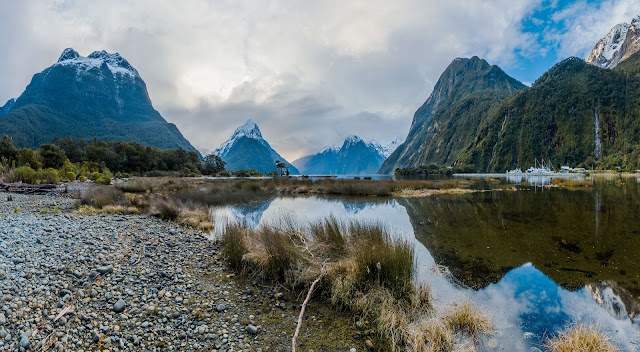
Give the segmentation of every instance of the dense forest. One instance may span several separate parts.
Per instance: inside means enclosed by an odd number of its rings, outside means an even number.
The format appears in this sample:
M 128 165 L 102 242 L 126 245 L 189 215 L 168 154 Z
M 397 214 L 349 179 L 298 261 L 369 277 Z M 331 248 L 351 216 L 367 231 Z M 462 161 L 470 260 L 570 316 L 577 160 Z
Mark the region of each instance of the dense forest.
M 532 87 L 513 95 L 486 116 L 480 126 L 476 138 L 461 154 L 454 165 L 475 165 L 476 170 L 482 172 L 504 171 L 518 167 L 523 168 L 533 165 L 535 159 L 544 159 L 556 166 L 563 165 L 601 169 L 636 170 L 640 168 L 640 118 L 640 78 L 638 74 L 640 66 L 640 56 L 636 54 L 612 70 L 595 67 L 577 58 L 570 58 L 556 65 L 535 82 Z
M 44 183 L 56 183 L 62 181 L 83 181 L 90 180 L 102 183 L 110 183 L 112 177 L 143 176 L 171 176 L 230 175 L 225 170 L 224 163 L 219 157 L 211 155 L 201 160 L 196 152 L 179 149 L 162 149 L 129 142 L 109 142 L 94 140 L 59 139 L 50 144 L 43 144 L 38 149 L 16 148 L 11 138 L 5 135 L 0 141 L 0 177 L 7 182 Z

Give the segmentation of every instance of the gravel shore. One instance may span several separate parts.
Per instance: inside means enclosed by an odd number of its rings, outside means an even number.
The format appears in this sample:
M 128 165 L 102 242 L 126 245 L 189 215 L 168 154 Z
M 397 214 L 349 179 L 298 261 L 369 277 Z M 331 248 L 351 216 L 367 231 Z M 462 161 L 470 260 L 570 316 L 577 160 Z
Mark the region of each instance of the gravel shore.
M 302 298 L 283 288 L 234 276 L 224 265 L 216 243 L 207 239 L 206 234 L 144 215 L 81 215 L 73 212 L 75 200 L 56 195 L 12 195 L 13 200 L 7 201 L 7 193 L 0 193 L 0 350 L 129 351 L 288 351 Z M 352 328 L 352 317 L 345 313 L 336 312 L 320 302 L 313 302 L 307 310 L 300 340 L 300 351 L 346 351 L 363 346 L 363 337 L 356 335 Z

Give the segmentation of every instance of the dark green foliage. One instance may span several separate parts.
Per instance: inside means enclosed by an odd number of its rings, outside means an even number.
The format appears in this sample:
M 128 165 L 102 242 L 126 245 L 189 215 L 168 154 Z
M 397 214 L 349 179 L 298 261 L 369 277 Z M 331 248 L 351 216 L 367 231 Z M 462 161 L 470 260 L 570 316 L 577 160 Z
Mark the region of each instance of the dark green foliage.
M 190 176 L 200 174 L 201 163 L 196 152 L 191 152 L 180 149 L 161 149 L 130 142 L 114 142 L 75 140 L 66 138 L 54 141 L 54 144 L 60 147 L 65 153 L 71 162 L 77 163 L 87 161 L 103 164 L 111 171 L 142 175 L 152 171 L 174 171 L 183 176 Z
M 53 168 L 57 169 L 62 167 L 64 163 L 67 158 L 63 150 L 60 149 L 57 145 L 49 144 L 43 144 L 40 148 L 39 152 L 42 159 L 42 167 L 47 168 Z
M 524 168 L 533 165 L 535 159 L 545 159 L 555 165 L 585 166 L 589 168 L 595 160 L 594 167 L 608 169 L 640 169 L 640 121 L 637 117 L 640 113 L 640 77 L 634 74 L 628 74 L 624 65 L 620 70 L 608 70 L 589 65 L 577 58 L 570 58 L 556 65 L 535 82 L 533 87 L 507 99 L 497 108 L 489 112 L 480 126 L 477 137 L 461 154 L 455 165 L 475 164 L 479 171 L 501 172 L 517 167 Z M 595 117 L 599 119 L 602 153 L 598 156 L 594 154 L 595 138 Z
M 393 172 L 397 175 L 402 175 L 406 176 L 415 175 L 450 175 L 458 173 L 472 173 L 476 172 L 475 165 L 468 165 L 456 167 L 450 167 L 446 168 L 433 164 L 425 166 L 421 166 L 409 168 L 398 168 Z
M 509 95 L 525 88 L 523 84 L 509 76 L 497 66 L 491 66 L 484 60 L 474 57 L 470 59 L 455 59 L 441 76 L 428 100 L 416 111 L 409 134 L 405 142 L 396 149 L 380 168 L 380 173 L 391 173 L 397 168 L 412 168 L 424 165 L 435 164 L 441 166 L 451 166 L 462 150 L 475 138 L 477 130 L 485 115 Z
M 211 154 L 204 157 L 202 169 L 202 173 L 206 175 L 215 175 L 225 170 L 225 163 L 218 155 Z
M 0 160 L 4 159 L 9 162 L 16 161 L 18 157 L 18 151 L 13 142 L 12 138 L 6 135 L 5 134 L 0 142 Z
M 29 149 L 20 149 L 18 153 L 18 159 L 17 166 L 28 166 L 35 170 L 42 168 L 42 163 L 40 155 L 37 154 L 36 151 Z

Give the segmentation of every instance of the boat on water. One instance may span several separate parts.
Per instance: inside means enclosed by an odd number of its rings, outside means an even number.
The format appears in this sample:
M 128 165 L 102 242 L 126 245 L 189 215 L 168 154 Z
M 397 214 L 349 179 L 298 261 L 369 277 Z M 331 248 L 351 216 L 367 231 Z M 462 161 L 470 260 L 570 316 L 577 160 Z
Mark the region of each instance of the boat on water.
M 552 175 L 557 173 L 555 172 L 550 164 L 545 164 L 544 158 L 540 163 L 537 159 L 535 159 L 534 166 L 529 168 L 526 170 L 526 174 L 531 175 Z
M 521 169 L 519 168 L 515 168 L 517 169 L 509 170 L 505 173 L 510 174 L 521 174 L 523 173 Z

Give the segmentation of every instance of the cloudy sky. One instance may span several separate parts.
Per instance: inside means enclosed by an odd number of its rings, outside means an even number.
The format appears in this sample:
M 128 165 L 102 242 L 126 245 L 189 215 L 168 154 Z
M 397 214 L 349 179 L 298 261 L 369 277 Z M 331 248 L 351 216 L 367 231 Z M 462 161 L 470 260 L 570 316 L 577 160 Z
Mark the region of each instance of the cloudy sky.
M 440 74 L 454 58 L 476 55 L 500 66 L 509 74 L 525 83 L 532 82 L 559 60 L 571 56 L 585 57 L 590 50 L 616 23 L 628 21 L 640 13 L 638 0 L 591 0 L 575 1 L 553 0 L 323 0 L 214 0 L 1 0 L 0 8 L 0 101 L 19 96 L 34 74 L 53 64 L 65 47 L 72 47 L 85 56 L 96 50 L 119 52 L 136 68 L 146 82 L 154 105 L 168 121 L 175 123 L 194 146 L 205 151 L 214 149 L 226 140 L 237 127 L 250 117 L 258 122 L 266 139 L 284 156 L 290 160 L 340 142 L 350 133 L 385 143 L 399 136 L 405 137 L 415 111 L 427 98 Z

